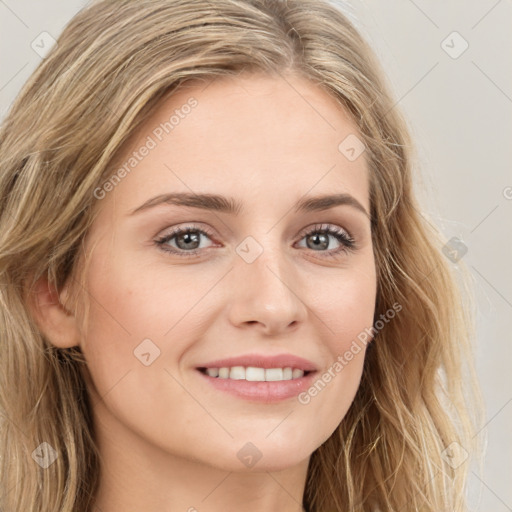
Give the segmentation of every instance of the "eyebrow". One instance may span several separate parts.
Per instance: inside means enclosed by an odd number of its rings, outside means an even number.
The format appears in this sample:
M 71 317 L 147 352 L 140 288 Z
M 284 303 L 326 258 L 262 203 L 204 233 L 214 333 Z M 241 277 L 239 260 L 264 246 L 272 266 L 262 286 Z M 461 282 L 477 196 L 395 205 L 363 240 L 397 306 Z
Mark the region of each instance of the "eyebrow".
M 130 211 L 128 214 L 130 216 L 162 204 L 183 206 L 215 211 L 233 215 L 237 215 L 243 211 L 243 204 L 233 198 L 215 194 L 171 193 L 167 193 L 153 197 L 138 207 Z M 344 205 L 350 206 L 358 210 L 363 213 L 370 219 L 370 216 L 364 207 L 356 198 L 349 194 L 345 193 L 309 197 L 299 200 L 294 206 L 295 213 L 302 213 L 326 210 L 337 206 Z

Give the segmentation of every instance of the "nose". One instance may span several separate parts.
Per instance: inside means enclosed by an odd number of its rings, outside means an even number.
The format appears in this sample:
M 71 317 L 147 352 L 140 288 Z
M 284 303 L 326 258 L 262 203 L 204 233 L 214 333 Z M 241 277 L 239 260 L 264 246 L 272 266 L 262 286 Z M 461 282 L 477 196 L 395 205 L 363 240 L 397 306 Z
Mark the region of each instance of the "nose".
M 269 336 L 285 335 L 298 327 L 307 317 L 306 297 L 301 297 L 301 285 L 292 267 L 281 250 L 272 251 L 264 250 L 262 254 L 250 264 L 241 257 L 236 257 L 234 268 L 231 275 L 233 291 L 230 295 L 230 302 L 229 315 L 231 323 L 238 328 L 249 329 L 258 329 L 263 334 Z

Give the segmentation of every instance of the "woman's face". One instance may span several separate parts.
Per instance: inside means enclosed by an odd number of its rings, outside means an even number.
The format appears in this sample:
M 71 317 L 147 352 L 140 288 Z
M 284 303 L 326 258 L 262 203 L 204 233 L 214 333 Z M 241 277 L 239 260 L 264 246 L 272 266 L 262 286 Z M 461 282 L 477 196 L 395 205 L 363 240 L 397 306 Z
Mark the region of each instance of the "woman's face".
M 91 313 L 81 342 L 92 380 L 88 383 L 91 393 L 102 400 L 93 400 L 99 436 L 121 443 L 130 438 L 161 452 L 236 472 L 254 466 L 274 471 L 302 462 L 333 433 L 347 412 L 359 385 L 366 348 L 352 350 L 359 334 L 372 325 L 376 293 L 376 276 L 370 230 L 368 171 L 353 122 L 330 96 L 302 78 L 243 75 L 237 78 L 190 84 L 164 101 L 130 141 L 113 172 L 112 183 L 97 191 L 99 212 L 85 242 L 92 254 L 86 281 Z M 316 197 L 347 194 L 338 204 L 309 202 Z M 178 200 L 152 201 L 166 194 L 183 194 L 180 205 Z M 189 194 L 208 195 L 207 199 L 192 201 Z M 191 231 L 173 236 L 173 230 L 187 228 Z M 333 364 L 343 358 L 342 369 Z M 239 208 L 229 209 L 232 200 Z

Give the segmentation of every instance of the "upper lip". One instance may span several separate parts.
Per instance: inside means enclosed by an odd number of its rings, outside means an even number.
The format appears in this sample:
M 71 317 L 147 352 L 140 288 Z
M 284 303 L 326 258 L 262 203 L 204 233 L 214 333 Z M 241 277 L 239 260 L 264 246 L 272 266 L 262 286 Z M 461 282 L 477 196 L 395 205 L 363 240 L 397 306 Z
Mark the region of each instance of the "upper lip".
M 248 354 L 239 356 L 211 361 L 197 366 L 197 368 L 216 368 L 240 366 L 249 367 L 259 367 L 267 369 L 274 368 L 282 368 L 289 367 L 299 369 L 305 371 L 316 371 L 316 366 L 310 361 L 301 357 L 290 354 L 269 355 L 257 354 Z

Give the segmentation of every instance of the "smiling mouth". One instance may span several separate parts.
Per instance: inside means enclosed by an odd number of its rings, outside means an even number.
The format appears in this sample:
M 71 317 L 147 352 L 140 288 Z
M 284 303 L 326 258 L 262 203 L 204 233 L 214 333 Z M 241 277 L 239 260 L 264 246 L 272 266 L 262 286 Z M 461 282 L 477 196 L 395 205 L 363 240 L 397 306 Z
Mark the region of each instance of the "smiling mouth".
M 289 381 L 299 379 L 314 372 L 291 367 L 270 368 L 235 366 L 231 367 L 207 368 L 203 367 L 197 368 L 203 374 L 213 378 L 231 380 L 242 380 L 254 382 L 268 382 Z

